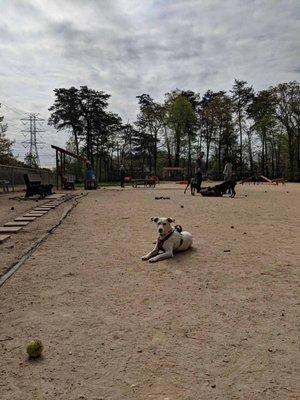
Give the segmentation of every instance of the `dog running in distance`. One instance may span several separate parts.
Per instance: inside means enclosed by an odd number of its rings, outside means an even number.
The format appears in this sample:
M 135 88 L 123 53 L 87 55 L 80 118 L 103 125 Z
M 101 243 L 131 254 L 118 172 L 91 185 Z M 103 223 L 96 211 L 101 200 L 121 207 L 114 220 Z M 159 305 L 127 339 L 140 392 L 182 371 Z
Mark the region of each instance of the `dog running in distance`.
M 195 195 L 195 191 L 197 190 L 197 183 L 196 178 L 190 178 L 188 181 L 187 185 L 184 191 L 184 195 L 189 187 L 190 185 L 191 191 L 191 195 Z
M 225 181 L 221 184 L 210 187 L 203 188 L 200 192 L 203 196 L 211 196 L 220 197 L 227 193 L 229 191 L 231 199 L 232 198 L 234 198 L 236 194 L 235 190 L 236 182 L 237 181 L 231 180 L 227 181 Z
M 179 225 L 175 226 L 170 225 L 176 221 L 172 218 L 154 217 L 150 219 L 157 224 L 158 238 L 155 246 L 153 250 L 146 255 L 142 257 L 142 260 L 148 260 L 152 263 L 165 259 L 173 257 L 175 251 L 176 252 L 183 251 L 189 249 L 192 245 L 193 240 L 192 236 L 189 232 L 183 231 Z

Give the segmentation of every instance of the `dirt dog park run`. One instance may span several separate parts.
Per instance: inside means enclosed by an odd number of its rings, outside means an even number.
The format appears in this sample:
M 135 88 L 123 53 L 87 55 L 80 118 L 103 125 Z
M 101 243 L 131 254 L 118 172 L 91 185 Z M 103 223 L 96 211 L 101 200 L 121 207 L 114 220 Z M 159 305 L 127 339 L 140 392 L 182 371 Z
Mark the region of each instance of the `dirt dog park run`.
M 299 333 L 300 185 L 238 185 L 236 199 L 184 195 L 182 186 L 171 184 L 159 184 L 155 189 L 109 188 L 92 191 L 78 199 L 78 203 L 57 229 L 35 250 L 24 264 L 0 288 L 0 400 L 64 399 L 69 400 L 148 400 L 224 400 L 299 399 Z M 194 237 L 193 249 L 155 264 L 141 261 L 141 257 L 151 249 L 156 238 L 155 225 L 149 221 L 152 216 L 170 216 Z M 43 233 L 57 222 L 72 200 L 31 223 L 0 246 L 0 275 L 5 273 Z M 37 205 L 29 202 L 4 201 L 4 194 L 0 199 L 0 225 L 9 221 L 11 211 L 16 216 Z M 26 342 L 32 338 L 40 338 L 44 345 L 43 356 L 35 361 L 28 360 L 26 353 Z M 171 199 L 154 200 L 161 195 Z

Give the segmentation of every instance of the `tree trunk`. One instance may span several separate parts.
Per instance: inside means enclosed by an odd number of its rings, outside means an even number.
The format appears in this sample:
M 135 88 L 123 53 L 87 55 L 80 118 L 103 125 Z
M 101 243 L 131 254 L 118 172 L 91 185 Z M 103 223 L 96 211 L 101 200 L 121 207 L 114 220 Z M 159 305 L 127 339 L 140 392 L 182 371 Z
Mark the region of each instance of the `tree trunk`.
M 132 177 L 133 173 L 133 166 L 132 151 L 132 144 L 131 133 L 130 131 L 129 139 L 130 155 L 130 174 Z
M 109 179 L 108 175 L 109 171 L 109 160 L 107 155 L 105 158 L 105 163 L 106 177 L 106 181 L 110 180 Z
M 222 165 L 221 158 L 221 136 L 222 138 L 221 134 L 222 128 L 221 125 L 219 129 L 218 146 L 218 151 L 217 155 L 218 159 L 218 178 L 220 179 L 222 176 L 222 172 L 221 163 Z
M 276 176 L 279 177 L 283 176 L 283 174 L 281 170 L 281 164 L 280 160 L 281 154 L 281 141 L 279 141 L 277 145 L 277 148 L 275 152 L 275 156 L 276 172 Z
M 299 181 L 300 179 L 300 133 L 298 128 L 298 132 L 296 140 L 297 145 L 296 148 L 296 152 L 297 168 L 297 181 Z
M 154 157 L 153 163 L 154 161 L 154 175 L 157 176 L 157 131 L 156 129 L 154 136 L 154 155 L 153 159 Z
M 294 166 L 295 150 L 293 138 L 293 136 L 292 134 L 288 132 L 288 144 L 289 162 L 289 178 L 292 182 L 294 179 L 294 174 L 295 176 L 294 170 Z
M 240 144 L 240 165 L 241 177 L 243 177 L 243 146 L 242 129 L 242 120 L 240 107 L 239 106 L 238 113 L 238 120 L 239 126 Z
M 148 149 L 148 162 L 149 172 L 151 175 L 152 171 L 152 160 L 151 153 L 151 149 Z
M 191 176 L 192 163 L 191 156 L 191 138 L 189 134 L 188 137 L 188 176 Z
M 170 144 L 170 140 L 168 136 L 166 127 L 164 127 L 165 133 L 166 145 L 167 149 L 168 161 L 168 167 L 171 167 L 172 165 L 172 160 Z
M 142 168 L 141 166 L 142 170 L 141 171 L 143 177 L 144 175 L 145 160 L 145 152 L 143 148 L 142 155 Z
M 262 148 L 261 161 L 261 172 L 264 176 L 265 172 L 265 137 L 263 132 L 262 134 L 261 140 L 262 144 Z
M 181 142 L 180 131 L 178 131 L 176 137 L 176 143 L 175 158 L 174 167 L 179 167 L 180 161 L 180 152 Z
M 91 165 L 94 170 L 94 163 L 93 148 L 92 137 L 92 133 L 90 125 L 88 121 L 87 120 L 86 136 L 87 152 L 87 156 L 88 160 L 91 164 Z
M 101 182 L 102 176 L 102 152 L 100 152 L 99 157 L 99 182 Z
M 208 171 L 208 162 L 209 158 L 210 144 L 211 142 L 210 137 L 207 141 L 206 156 L 206 171 Z
M 72 127 L 74 136 L 76 150 L 76 154 L 79 155 L 79 145 L 78 136 L 76 128 Z
M 249 132 L 247 132 L 248 139 L 249 155 L 250 171 L 251 175 L 255 174 L 254 173 L 253 158 L 252 150 L 252 146 L 251 133 Z
M 221 159 L 221 144 L 219 140 L 218 149 L 218 178 L 220 179 L 222 176 Z

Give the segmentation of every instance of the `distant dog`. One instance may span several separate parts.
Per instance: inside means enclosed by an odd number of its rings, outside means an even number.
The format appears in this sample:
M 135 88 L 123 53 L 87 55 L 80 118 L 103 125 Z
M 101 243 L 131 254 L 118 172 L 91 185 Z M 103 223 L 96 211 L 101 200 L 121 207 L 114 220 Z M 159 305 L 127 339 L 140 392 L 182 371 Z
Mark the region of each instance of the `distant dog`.
M 272 180 L 272 184 L 274 184 L 278 185 L 280 183 L 283 185 L 285 185 L 285 181 L 284 178 L 277 178 Z
M 231 198 L 234 198 L 236 194 L 235 188 L 236 184 L 236 181 L 232 180 L 228 181 L 226 181 L 218 185 L 216 185 L 212 187 L 208 187 L 204 189 L 199 192 L 204 196 L 213 196 L 220 197 L 229 192 Z
M 194 195 L 195 195 L 195 191 L 197 190 L 197 182 L 196 178 L 190 178 L 188 181 L 187 185 L 184 191 L 184 195 L 189 187 L 190 185 L 191 189 L 191 194 Z
M 144 187 L 150 187 L 148 188 L 154 187 L 155 189 L 156 184 L 156 180 L 151 178 L 149 178 L 145 180 L 144 183 Z
M 173 227 L 171 223 L 176 221 L 172 218 L 164 218 L 154 217 L 150 219 L 157 224 L 158 232 L 158 238 L 155 246 L 153 250 L 146 255 L 142 257 L 142 260 L 147 260 L 151 263 L 161 260 L 173 257 L 174 252 L 182 251 L 186 250 L 191 247 L 193 241 L 192 236 L 189 232 L 183 231 L 180 226 Z M 163 253 L 158 253 L 161 251 Z

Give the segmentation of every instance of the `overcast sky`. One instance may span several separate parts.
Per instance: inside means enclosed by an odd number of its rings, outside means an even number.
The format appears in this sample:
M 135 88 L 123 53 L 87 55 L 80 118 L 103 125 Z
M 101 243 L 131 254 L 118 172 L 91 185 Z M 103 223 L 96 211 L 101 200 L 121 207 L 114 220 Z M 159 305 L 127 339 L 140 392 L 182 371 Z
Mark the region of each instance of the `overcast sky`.
M 163 100 L 165 92 L 176 88 L 193 90 L 203 94 L 205 90 L 229 90 L 235 78 L 246 80 L 257 90 L 279 83 L 300 79 L 300 0 L 0 0 L 0 103 L 7 105 L 1 107 L 0 115 L 4 115 L 9 124 L 8 137 L 16 139 L 14 151 L 22 157 L 26 151 L 21 144 L 24 139 L 20 131 L 22 127 L 19 120 L 25 112 L 39 112 L 41 117 L 48 118 L 48 109 L 54 101 L 53 88 L 85 85 L 111 94 L 110 109 L 120 114 L 124 120 L 134 121 L 137 110 L 137 94 L 148 93 L 157 100 Z M 40 150 L 42 164 L 47 165 L 55 164 L 49 143 L 55 143 L 63 146 L 68 134 L 57 133 L 45 125 L 43 139 L 46 143 Z

